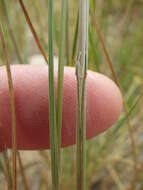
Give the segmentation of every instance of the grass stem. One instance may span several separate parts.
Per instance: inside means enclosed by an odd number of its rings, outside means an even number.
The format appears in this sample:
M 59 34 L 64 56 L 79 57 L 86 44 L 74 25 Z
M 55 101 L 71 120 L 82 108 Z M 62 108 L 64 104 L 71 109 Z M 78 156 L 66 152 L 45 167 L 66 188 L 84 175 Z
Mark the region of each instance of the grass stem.
M 49 61 L 49 67 L 48 65 L 49 73 L 48 71 L 49 80 L 48 84 L 49 90 L 49 112 L 50 130 L 50 141 L 51 155 L 52 173 L 52 189 L 54 190 L 58 190 L 60 189 L 59 180 L 59 166 L 58 143 L 57 127 L 56 122 L 56 116 L 55 105 L 55 101 L 54 82 L 54 72 L 53 53 L 53 21 L 54 23 L 53 14 L 53 2 L 52 0 L 48 0 L 48 37 L 49 45 L 48 49 Z
M 5 56 L 6 67 L 8 82 L 10 97 L 10 105 L 11 111 L 12 127 L 12 190 L 16 190 L 17 188 L 17 182 L 16 177 L 17 177 L 16 173 L 17 175 L 16 168 L 16 154 L 17 150 L 16 145 L 16 124 L 15 107 L 14 94 L 13 87 L 11 71 L 9 62 L 8 57 L 8 55 L 5 41 L 4 36 L 2 31 L 2 27 L 0 24 L 0 36 L 3 50 L 4 58 Z
M 61 7 L 61 23 L 60 40 L 59 54 L 59 58 L 58 75 L 58 80 L 57 97 L 56 113 L 57 119 L 57 130 L 58 138 L 59 154 L 60 155 L 61 138 L 61 134 L 62 120 L 62 106 L 63 90 L 63 81 L 64 73 L 65 57 L 65 45 L 66 29 L 66 16 L 67 0 L 62 0 Z
M 85 190 L 86 188 L 86 76 L 88 60 L 88 54 L 86 56 L 86 53 L 88 53 L 88 11 L 89 6 L 88 4 L 89 2 L 85 0 L 80 0 L 79 3 L 79 31 L 78 29 L 79 34 L 78 49 L 77 63 L 76 67 L 77 87 L 77 118 L 76 122 L 77 128 L 76 126 L 77 132 L 77 136 L 76 161 L 77 167 L 76 171 L 77 179 L 77 190 Z

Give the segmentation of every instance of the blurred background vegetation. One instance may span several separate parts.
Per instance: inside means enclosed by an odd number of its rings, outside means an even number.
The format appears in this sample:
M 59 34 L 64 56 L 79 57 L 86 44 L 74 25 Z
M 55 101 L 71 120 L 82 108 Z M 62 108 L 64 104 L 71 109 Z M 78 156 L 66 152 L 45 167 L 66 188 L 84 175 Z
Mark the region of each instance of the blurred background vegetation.
M 132 189 L 143 190 L 143 129 L 142 125 L 143 119 L 142 109 L 143 103 L 142 99 L 143 75 L 143 10 L 143 0 L 120 0 L 116 1 L 110 0 L 90 0 L 90 9 L 93 13 L 97 23 L 100 29 L 115 70 L 121 85 L 125 101 L 127 102 L 129 112 L 128 117 L 130 120 L 135 141 L 135 149 L 137 156 L 137 164 L 135 169 L 130 137 L 127 125 L 127 118 L 123 112 L 120 118 L 113 128 L 107 132 L 87 142 L 87 189 L 95 190 L 115 190 L 127 190 Z M 0 0 L 0 18 L 5 36 L 8 49 L 8 53 L 9 59 L 12 64 L 29 64 L 31 57 L 36 54 L 40 54 L 39 50 L 30 31 L 18 1 L 4 0 Z M 29 189 L 38 190 L 51 189 L 50 160 L 49 151 L 33 151 L 25 152 L 21 151 L 21 155 Z M 48 15 L 47 0 L 40 1 L 30 0 L 24 0 L 24 3 L 42 45 L 47 54 L 48 45 Z M 94 26 L 90 16 L 89 37 L 89 69 L 100 72 L 112 78 L 111 72 L 106 61 L 102 47 Z M 67 65 L 74 65 L 75 59 L 75 52 L 78 35 L 77 35 L 78 1 L 76 0 L 68 1 L 67 22 L 67 32 L 66 41 L 67 45 L 66 58 Z M 67 189 L 75 189 L 75 146 L 62 150 L 62 190 Z M 54 52 L 56 57 L 58 55 L 60 24 L 60 8 L 61 1 L 55 0 L 54 15 Z M 2 153 L 1 152 L 0 171 L 0 183 L 5 185 L 6 170 Z M 18 175 L 18 189 L 24 189 L 21 175 Z M 0 45 L 0 65 L 4 64 L 2 50 Z

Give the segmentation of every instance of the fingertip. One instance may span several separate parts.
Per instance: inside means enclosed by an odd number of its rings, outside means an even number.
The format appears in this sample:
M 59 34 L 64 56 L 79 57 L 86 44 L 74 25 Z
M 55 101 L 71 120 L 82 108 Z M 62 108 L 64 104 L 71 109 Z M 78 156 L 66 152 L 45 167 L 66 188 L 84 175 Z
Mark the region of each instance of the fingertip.
M 43 66 L 24 65 L 22 66 L 11 66 L 12 73 L 14 90 L 16 114 L 17 144 L 17 149 L 44 149 L 49 148 L 49 120 L 48 77 L 48 66 Z M 87 107 L 86 111 L 87 119 L 86 117 L 87 127 L 87 138 L 91 138 L 95 136 L 104 131 L 113 125 L 118 118 L 120 114 L 122 107 L 122 97 L 119 89 L 113 81 L 101 74 L 89 71 L 88 70 L 87 81 Z M 65 67 L 64 79 L 63 94 L 63 108 L 62 131 L 62 146 L 68 146 L 76 143 L 76 106 L 77 84 L 75 74 L 75 68 Z M 11 148 L 11 117 L 8 84 L 6 73 L 4 66 L 0 69 L 0 73 L 3 79 L 0 82 L 0 119 L 6 135 L 5 141 L 8 148 Z M 57 69 L 55 69 L 55 87 L 57 84 Z M 1 143 L 0 146 L 1 149 Z
M 110 79 L 104 75 L 97 73 L 93 72 L 89 72 L 89 74 L 87 82 L 87 89 L 88 93 L 87 98 L 88 98 L 87 103 L 87 110 L 90 110 L 88 116 L 87 114 L 88 121 L 87 126 L 88 124 L 87 134 L 88 138 L 94 137 L 96 135 L 104 131 L 110 127 L 116 122 L 120 115 L 120 113 L 122 109 L 122 96 L 120 91 L 117 85 Z

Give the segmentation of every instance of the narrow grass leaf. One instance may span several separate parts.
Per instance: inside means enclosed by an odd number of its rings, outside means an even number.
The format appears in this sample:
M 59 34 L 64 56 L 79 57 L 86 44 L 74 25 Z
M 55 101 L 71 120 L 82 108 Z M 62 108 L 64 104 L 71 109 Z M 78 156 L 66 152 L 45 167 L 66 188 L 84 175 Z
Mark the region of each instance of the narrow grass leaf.
M 49 69 L 48 73 L 49 79 L 48 85 L 49 89 L 49 112 L 50 130 L 50 142 L 51 154 L 52 172 L 52 189 L 55 190 L 59 190 L 59 167 L 58 144 L 58 138 L 56 120 L 55 101 L 54 82 L 54 72 L 53 53 L 53 14 L 53 2 L 52 0 L 48 0 L 48 37 L 49 45 L 48 49 L 49 57 L 49 64 L 48 69 Z
M 61 138 L 61 134 L 62 118 L 62 107 L 63 89 L 63 80 L 64 74 L 65 56 L 65 51 L 66 43 L 65 45 L 66 29 L 66 25 L 67 5 L 67 0 L 62 0 L 61 7 L 61 24 L 60 39 L 59 56 L 58 74 L 58 80 L 57 97 L 56 111 L 57 127 L 58 141 L 59 157 L 60 155 Z

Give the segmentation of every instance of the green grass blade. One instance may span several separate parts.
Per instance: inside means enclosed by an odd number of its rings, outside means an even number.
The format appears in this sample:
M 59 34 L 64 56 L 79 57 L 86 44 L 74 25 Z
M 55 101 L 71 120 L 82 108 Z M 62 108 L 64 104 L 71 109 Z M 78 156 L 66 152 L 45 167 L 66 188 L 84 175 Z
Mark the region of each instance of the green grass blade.
M 77 167 L 76 171 L 77 179 L 77 190 L 85 190 L 86 188 L 86 75 L 88 60 L 88 18 L 89 6 L 88 1 L 84 0 L 85 1 L 80 0 L 79 5 L 79 35 L 78 48 L 77 65 L 76 69 L 77 83 L 77 121 L 76 119 L 77 127 L 77 144 L 76 161 Z
M 59 173 L 58 154 L 58 139 L 56 121 L 56 116 L 55 105 L 55 101 L 54 82 L 54 72 L 53 53 L 53 2 L 52 0 L 48 0 L 48 36 L 49 46 L 48 50 L 49 56 L 49 67 L 48 65 L 49 73 L 48 71 L 49 80 L 48 84 L 49 90 L 49 112 L 50 130 L 50 142 L 51 154 L 52 172 L 52 189 L 54 190 L 58 190 L 59 188 Z
M 63 89 L 63 79 L 64 73 L 65 57 L 65 45 L 66 29 L 66 15 L 67 9 L 66 11 L 67 5 L 67 0 L 62 0 L 61 7 L 61 23 L 60 40 L 59 55 L 59 59 L 58 76 L 58 80 L 57 97 L 56 113 L 57 119 L 57 130 L 58 138 L 59 154 L 60 155 L 61 136 L 62 117 L 62 105 Z

